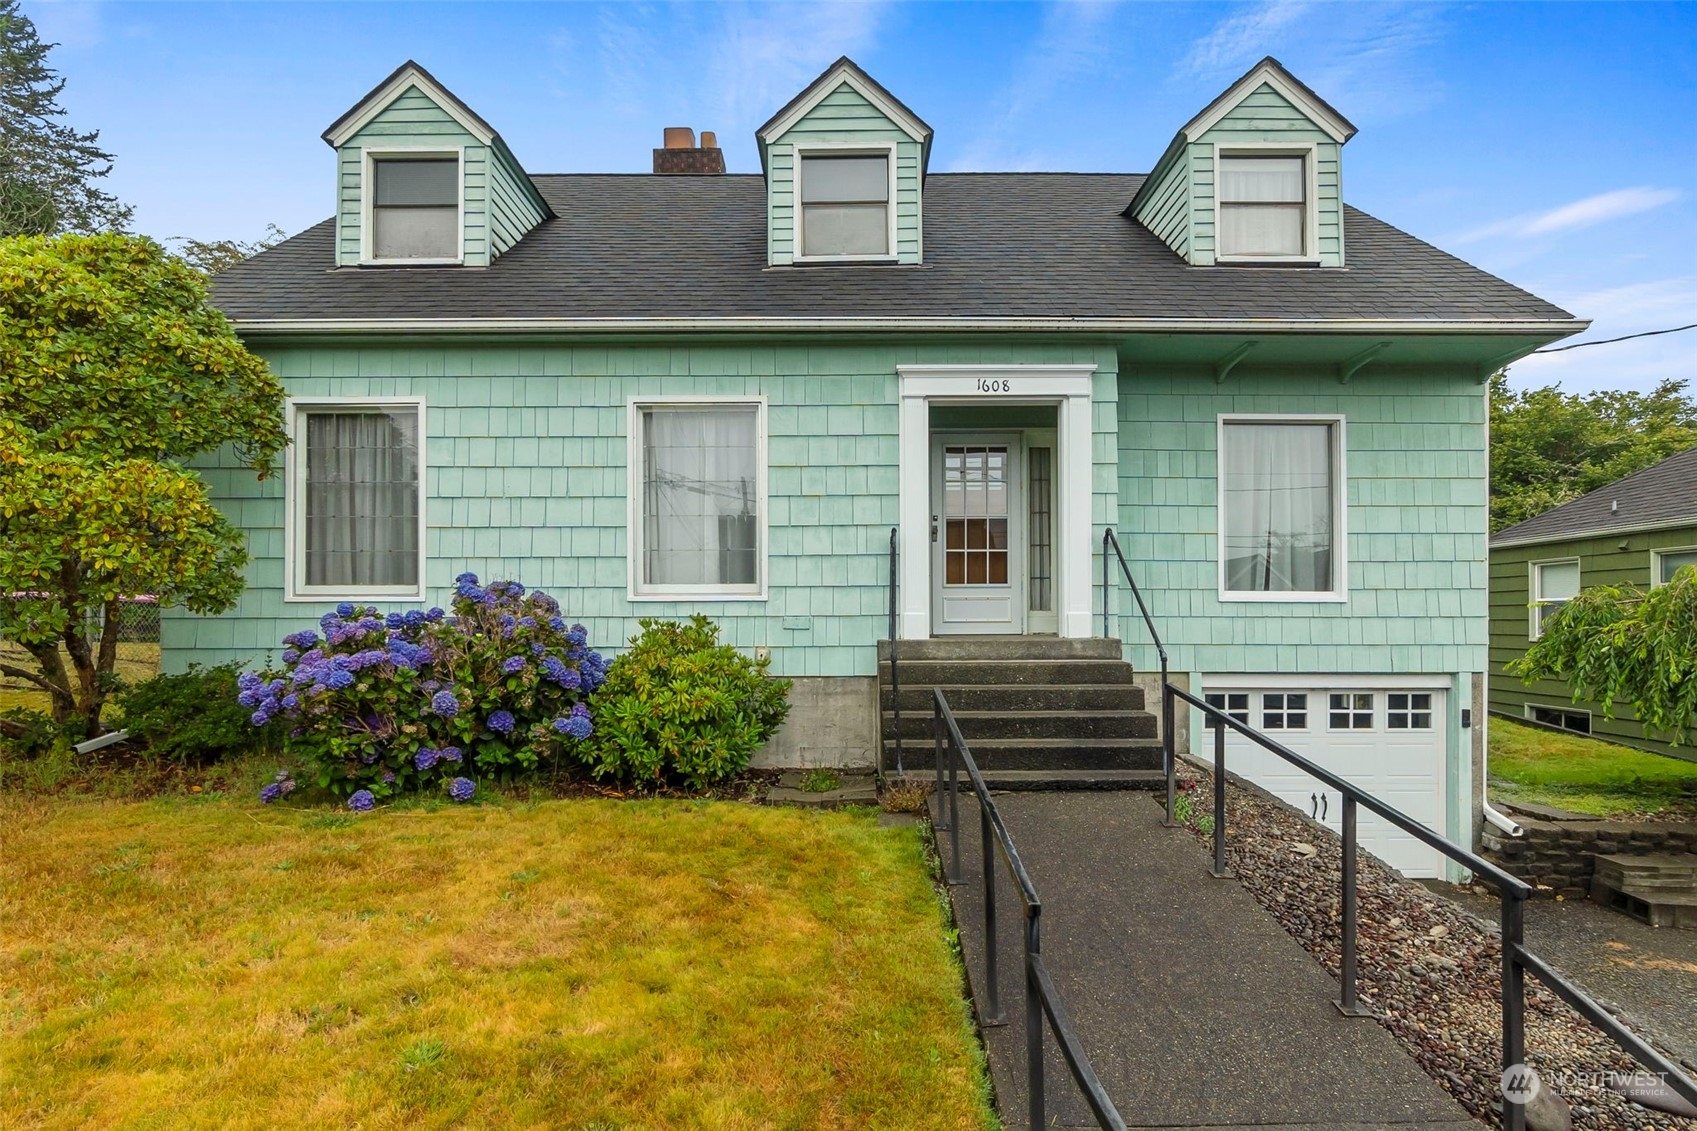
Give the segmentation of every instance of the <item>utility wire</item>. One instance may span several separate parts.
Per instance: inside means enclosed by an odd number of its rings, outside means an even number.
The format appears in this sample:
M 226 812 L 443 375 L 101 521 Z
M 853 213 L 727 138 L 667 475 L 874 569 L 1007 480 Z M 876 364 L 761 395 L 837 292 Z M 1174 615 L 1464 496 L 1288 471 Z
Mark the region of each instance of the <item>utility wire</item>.
M 1653 336 L 1668 334 L 1697 329 L 1697 323 L 1682 326 L 1637 333 L 1614 338 L 1575 343 L 1567 345 L 1536 350 L 1534 354 L 1545 354 L 1565 351 L 1574 349 L 1613 343 Z

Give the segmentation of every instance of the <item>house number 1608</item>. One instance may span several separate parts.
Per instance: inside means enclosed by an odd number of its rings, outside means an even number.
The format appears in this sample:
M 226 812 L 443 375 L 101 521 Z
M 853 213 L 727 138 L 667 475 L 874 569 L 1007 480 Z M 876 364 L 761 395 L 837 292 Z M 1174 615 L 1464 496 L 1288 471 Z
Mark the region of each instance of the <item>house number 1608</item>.
M 1011 381 L 1006 379 L 994 379 L 978 378 L 977 383 L 977 391 L 991 393 L 1004 393 L 1011 392 Z

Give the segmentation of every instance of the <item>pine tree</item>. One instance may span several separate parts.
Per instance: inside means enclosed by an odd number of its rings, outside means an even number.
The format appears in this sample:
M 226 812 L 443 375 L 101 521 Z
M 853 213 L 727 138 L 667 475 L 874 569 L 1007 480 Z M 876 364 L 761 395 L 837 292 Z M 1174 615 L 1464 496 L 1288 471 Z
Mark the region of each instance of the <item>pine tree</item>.
M 53 44 L 42 44 L 32 22 L 20 12 L 18 0 L 0 0 L 0 236 L 124 230 L 133 210 L 93 184 L 111 172 L 112 156 L 97 146 L 98 131 L 78 132 L 66 124 L 58 100 L 66 81 L 45 63 Z

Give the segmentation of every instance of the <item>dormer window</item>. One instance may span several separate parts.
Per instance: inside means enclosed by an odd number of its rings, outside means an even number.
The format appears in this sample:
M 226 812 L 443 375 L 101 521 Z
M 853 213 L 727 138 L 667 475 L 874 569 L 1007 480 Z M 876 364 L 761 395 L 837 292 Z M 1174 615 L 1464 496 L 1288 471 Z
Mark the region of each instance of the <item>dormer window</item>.
M 461 158 L 458 153 L 384 153 L 367 150 L 368 243 L 365 260 L 372 263 L 458 263 L 462 258 Z
M 891 256 L 891 153 L 808 153 L 804 151 L 799 158 L 800 215 L 799 226 L 800 259 L 879 259 Z
M 1304 153 L 1220 153 L 1218 160 L 1219 185 L 1218 204 L 1218 254 L 1221 259 L 1294 259 L 1312 256 L 1308 156 Z

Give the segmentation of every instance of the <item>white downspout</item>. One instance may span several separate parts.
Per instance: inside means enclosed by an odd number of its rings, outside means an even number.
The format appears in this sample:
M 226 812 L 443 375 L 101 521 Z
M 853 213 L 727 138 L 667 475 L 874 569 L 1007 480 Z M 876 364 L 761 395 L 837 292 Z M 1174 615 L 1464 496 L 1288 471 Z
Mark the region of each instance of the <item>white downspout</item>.
M 1488 799 L 1488 749 L 1489 737 L 1486 722 L 1487 714 L 1480 718 L 1482 751 L 1481 764 L 1481 803 L 1483 816 L 1486 821 L 1511 837 L 1520 837 L 1524 835 L 1523 827 L 1491 806 Z

